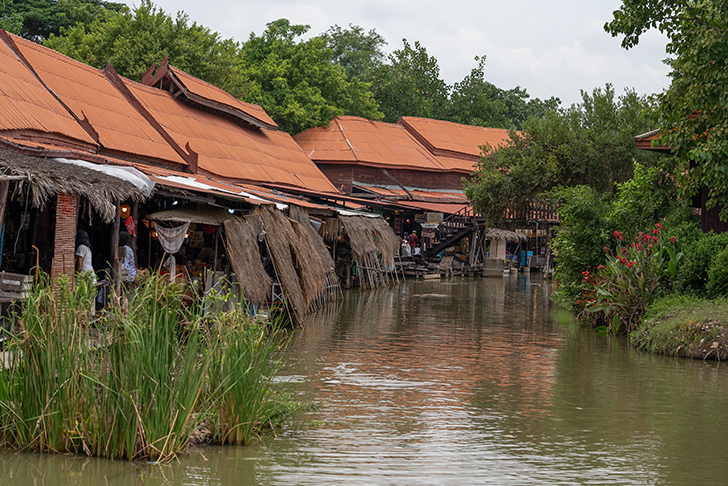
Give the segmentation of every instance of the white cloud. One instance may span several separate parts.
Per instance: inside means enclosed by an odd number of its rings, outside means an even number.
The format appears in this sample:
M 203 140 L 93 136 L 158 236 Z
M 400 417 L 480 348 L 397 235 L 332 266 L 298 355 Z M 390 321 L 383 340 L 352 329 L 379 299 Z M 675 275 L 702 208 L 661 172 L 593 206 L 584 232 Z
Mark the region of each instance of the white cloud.
M 260 36 L 268 22 L 287 17 L 293 24 L 311 24 L 310 35 L 317 35 L 335 24 L 345 27 L 352 24 L 375 30 L 388 40 L 387 52 L 401 48 L 403 37 L 413 43 L 417 39 L 439 63 L 442 77 L 449 85 L 458 82 L 476 66 L 474 56 L 487 55 L 486 79 L 505 90 L 519 85 L 535 97 L 559 96 L 566 106 L 580 100 L 580 89 L 589 90 L 609 82 L 621 93 L 624 87 L 632 87 L 644 94 L 661 91 L 668 84 L 667 67 L 663 65 L 665 39 L 658 33 L 650 33 L 644 36 L 639 46 L 628 51 L 620 48 L 620 40 L 603 31 L 603 26 L 621 4 L 620 0 L 513 0 L 509 2 L 489 0 L 419 0 L 377 0 L 346 2 L 339 0 L 271 0 L 264 2 L 213 0 L 202 2 L 187 0 L 156 0 L 170 14 L 183 9 L 192 19 L 239 41 L 246 41 L 252 31 Z

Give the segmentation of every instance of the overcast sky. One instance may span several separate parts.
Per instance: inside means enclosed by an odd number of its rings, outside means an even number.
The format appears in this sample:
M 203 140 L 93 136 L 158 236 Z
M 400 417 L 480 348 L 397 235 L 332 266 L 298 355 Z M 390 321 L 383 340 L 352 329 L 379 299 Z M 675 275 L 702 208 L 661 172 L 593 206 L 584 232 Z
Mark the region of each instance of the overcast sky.
M 445 0 L 435 1 L 371 0 L 361 1 L 339 0 L 269 0 L 265 1 L 225 0 L 154 0 L 156 4 L 172 15 L 183 9 L 193 20 L 219 32 L 223 37 L 245 42 L 252 31 L 260 36 L 268 22 L 285 17 L 292 23 L 311 25 L 311 35 L 322 33 L 335 24 L 346 27 L 350 24 L 359 25 L 368 30 L 373 28 L 387 40 L 386 52 L 401 48 L 403 38 L 413 44 L 417 39 L 440 64 L 440 77 L 450 84 L 460 81 L 476 66 L 475 56 L 487 56 L 486 79 L 504 90 L 518 86 L 525 88 L 532 97 L 546 98 L 557 95 L 565 106 L 580 101 L 580 90 L 591 90 L 611 82 L 620 95 L 627 86 L 642 94 L 661 92 L 668 84 L 667 67 L 661 62 L 665 57 L 665 38 L 654 31 L 645 36 L 637 47 L 627 51 L 620 47 L 620 40 L 603 31 L 603 26 L 622 3 L 618 0 Z M 126 1 L 131 6 L 139 1 Z

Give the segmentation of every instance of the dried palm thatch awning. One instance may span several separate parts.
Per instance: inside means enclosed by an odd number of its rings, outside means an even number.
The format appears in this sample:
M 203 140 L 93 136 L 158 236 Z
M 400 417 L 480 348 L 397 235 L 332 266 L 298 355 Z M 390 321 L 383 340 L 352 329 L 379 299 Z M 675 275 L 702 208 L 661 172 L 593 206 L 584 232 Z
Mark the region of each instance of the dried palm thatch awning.
M 367 258 L 381 254 L 383 264 L 388 267 L 393 265 L 394 257 L 398 254 L 400 246 L 400 238 L 396 236 L 384 219 L 379 217 L 345 216 L 341 214 L 340 218 L 343 224 L 343 231 L 349 239 L 349 244 L 357 259 L 361 261 Z
M 522 241 L 527 240 L 527 238 L 524 234 L 512 231 L 494 228 L 486 230 L 485 235 L 486 238 L 495 239 L 501 239 L 509 242 Z
M 287 217 L 281 212 L 268 206 L 260 206 L 252 213 L 261 217 L 265 234 L 265 240 L 272 257 L 280 282 L 287 297 L 295 320 L 299 324 L 304 315 L 323 300 L 330 286 L 329 271 L 332 266 L 324 256 L 317 241 L 321 239 L 315 231 L 308 231 L 311 225 L 306 214 L 305 225 Z M 303 219 L 303 215 L 294 209 L 293 216 Z
M 248 215 L 243 218 L 235 217 L 226 220 L 224 224 L 226 237 L 225 244 L 228 257 L 238 282 L 242 288 L 245 299 L 253 303 L 266 302 L 271 290 L 272 279 L 267 273 L 263 265 L 259 248 L 259 237 L 263 232 L 261 218 L 257 215 Z
M 223 225 L 227 221 L 233 218 L 233 215 L 226 210 L 221 208 L 206 206 L 191 205 L 157 212 L 147 215 L 145 218 L 151 221 L 160 221 L 178 223 L 196 223 L 217 226 Z
M 83 165 L 68 163 L 54 159 L 30 156 L 7 150 L 0 150 L 0 165 L 3 175 L 24 176 L 27 181 L 20 181 L 18 191 L 24 191 L 23 184 L 29 183 L 30 200 L 35 207 L 42 207 L 52 198 L 61 193 L 72 193 L 85 197 L 107 223 L 112 221 L 116 213 L 115 202 L 126 200 L 143 201 L 150 193 L 129 181 L 98 170 L 93 170 Z

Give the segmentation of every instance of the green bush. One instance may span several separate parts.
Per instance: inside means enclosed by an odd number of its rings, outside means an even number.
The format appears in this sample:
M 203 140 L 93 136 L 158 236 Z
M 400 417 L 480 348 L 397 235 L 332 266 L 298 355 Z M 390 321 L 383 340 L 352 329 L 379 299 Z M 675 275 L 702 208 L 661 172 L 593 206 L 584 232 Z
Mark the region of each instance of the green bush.
M 681 267 L 679 271 L 676 287 L 678 291 L 699 295 L 703 294 L 707 291 L 708 277 L 708 273 L 716 256 L 728 247 L 728 233 L 716 234 L 713 231 L 703 234 L 701 238 L 686 246 L 683 251 L 684 255 Z
M 712 260 L 711 266 L 708 271 L 708 282 L 706 288 L 708 297 L 715 298 L 728 295 L 728 247 L 716 255 Z
M 611 236 L 613 229 L 607 218 L 611 208 L 606 196 L 586 186 L 556 190 L 551 194 L 559 203 L 560 225 L 552 245 L 557 264 L 555 277 L 559 280 L 559 288 L 556 298 L 564 306 L 571 308 L 583 291 L 583 271 L 594 271 L 607 260 L 603 248 L 615 246 L 615 242 Z

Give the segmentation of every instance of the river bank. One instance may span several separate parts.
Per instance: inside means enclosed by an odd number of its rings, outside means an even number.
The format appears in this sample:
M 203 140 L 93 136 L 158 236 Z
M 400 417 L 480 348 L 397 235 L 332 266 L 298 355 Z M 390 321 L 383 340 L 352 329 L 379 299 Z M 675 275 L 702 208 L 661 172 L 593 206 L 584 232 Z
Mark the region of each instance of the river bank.
M 682 294 L 672 294 L 654 302 L 649 308 L 644 318 L 635 331 L 630 334 L 630 341 L 636 348 L 664 355 L 696 359 L 724 361 L 728 356 L 728 298 L 709 300 Z

